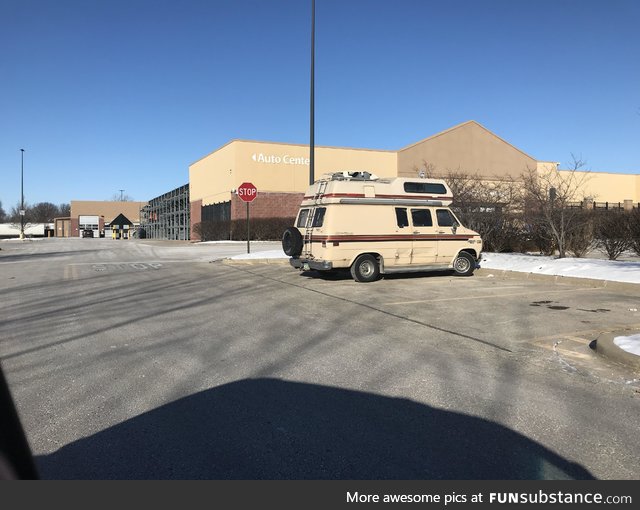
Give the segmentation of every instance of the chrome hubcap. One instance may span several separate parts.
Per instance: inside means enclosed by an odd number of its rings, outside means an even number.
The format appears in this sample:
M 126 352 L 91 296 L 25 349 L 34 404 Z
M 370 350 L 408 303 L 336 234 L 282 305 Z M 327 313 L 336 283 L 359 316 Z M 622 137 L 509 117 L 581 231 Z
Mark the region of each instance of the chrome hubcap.
M 470 262 L 465 258 L 457 258 L 454 265 L 455 269 L 459 272 L 465 272 L 469 269 L 470 265 Z
M 370 276 L 374 273 L 374 269 L 373 265 L 370 261 L 366 261 L 360 264 L 360 271 L 363 276 L 366 277 Z

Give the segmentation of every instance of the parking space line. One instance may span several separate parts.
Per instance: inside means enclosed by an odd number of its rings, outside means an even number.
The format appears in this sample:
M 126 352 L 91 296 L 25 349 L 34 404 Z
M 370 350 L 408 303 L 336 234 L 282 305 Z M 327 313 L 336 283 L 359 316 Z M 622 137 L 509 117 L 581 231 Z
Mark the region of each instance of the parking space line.
M 74 280 L 78 279 L 78 269 L 72 264 L 67 264 L 64 268 L 64 272 L 63 279 L 66 280 Z
M 478 295 L 458 297 L 436 298 L 421 300 L 383 303 L 386 305 L 400 305 L 415 304 L 464 300 L 473 300 L 491 298 L 500 298 L 518 296 L 525 296 L 537 293 L 549 294 L 554 293 L 560 293 L 575 292 L 575 289 L 565 289 L 561 290 L 533 290 L 525 292 L 500 294 Z M 583 291 L 590 290 L 598 290 L 595 288 L 584 288 Z
M 391 317 L 423 326 L 430 329 L 468 339 L 485 345 L 494 349 L 509 353 L 511 353 L 511 350 L 489 341 L 451 330 L 447 329 L 415 319 L 378 308 L 369 304 L 326 292 L 306 286 L 301 285 L 289 282 L 248 269 L 242 266 L 235 266 L 231 265 L 226 266 L 240 272 L 256 276 L 286 285 L 304 290 L 333 299 L 338 300 L 381 313 Z

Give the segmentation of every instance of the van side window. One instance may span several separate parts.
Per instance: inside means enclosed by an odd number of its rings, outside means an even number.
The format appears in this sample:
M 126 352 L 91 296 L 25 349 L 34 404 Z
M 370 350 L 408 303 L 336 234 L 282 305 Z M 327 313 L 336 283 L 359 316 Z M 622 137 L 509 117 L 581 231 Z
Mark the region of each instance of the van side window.
M 306 227 L 306 224 L 309 213 L 309 209 L 302 209 L 299 214 L 298 219 L 296 226 L 300 228 Z
M 437 209 L 436 213 L 438 225 L 444 227 L 449 227 L 460 224 L 458 222 L 448 209 Z
M 440 195 L 446 195 L 447 193 L 446 188 L 443 184 L 439 183 L 419 182 L 404 182 L 404 191 L 408 193 L 420 193 Z
M 412 209 L 411 212 L 413 225 L 414 227 L 433 226 L 433 224 L 430 209 Z
M 396 217 L 397 221 L 397 226 L 401 228 L 403 228 L 409 226 L 408 217 L 406 208 L 395 208 Z
M 325 214 L 326 210 L 326 208 L 322 207 L 320 208 L 316 208 L 313 221 L 313 227 L 322 227 Z

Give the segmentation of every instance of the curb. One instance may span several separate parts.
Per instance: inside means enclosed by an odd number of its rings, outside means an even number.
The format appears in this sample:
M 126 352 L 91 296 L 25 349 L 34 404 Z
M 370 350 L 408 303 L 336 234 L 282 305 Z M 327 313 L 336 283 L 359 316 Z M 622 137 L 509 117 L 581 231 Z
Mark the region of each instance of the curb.
M 541 281 L 552 282 L 556 284 L 566 284 L 585 287 L 608 289 L 609 290 L 625 290 L 638 292 L 640 289 L 640 284 L 636 283 L 623 282 L 586 278 L 572 277 L 557 275 L 550 275 L 534 273 L 528 273 L 516 271 L 497 269 L 481 268 L 475 271 L 475 275 L 487 277 L 492 274 L 496 277 Z
M 638 330 L 622 330 L 620 331 L 604 333 L 600 336 L 597 339 L 595 348 L 597 353 L 602 355 L 615 362 L 627 366 L 640 373 L 640 356 L 634 354 L 626 351 L 617 346 L 613 341 L 614 338 L 620 336 L 627 336 L 631 334 L 637 334 Z
M 226 258 L 221 260 L 223 264 L 232 265 L 258 265 L 262 264 L 275 265 L 289 265 L 289 258 L 258 259 L 234 259 Z

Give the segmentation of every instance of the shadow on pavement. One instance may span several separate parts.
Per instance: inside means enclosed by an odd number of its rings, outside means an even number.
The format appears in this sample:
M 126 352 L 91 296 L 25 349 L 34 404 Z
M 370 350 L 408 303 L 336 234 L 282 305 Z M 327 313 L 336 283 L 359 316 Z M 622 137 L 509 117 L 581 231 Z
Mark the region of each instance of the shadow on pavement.
M 539 444 L 505 427 L 483 419 L 438 409 L 407 400 L 323 386 L 270 379 L 249 379 L 235 382 L 185 397 L 70 444 L 49 455 L 37 457 L 36 461 L 42 478 L 119 479 L 515 479 L 593 479 L 587 470 L 562 458 Z

